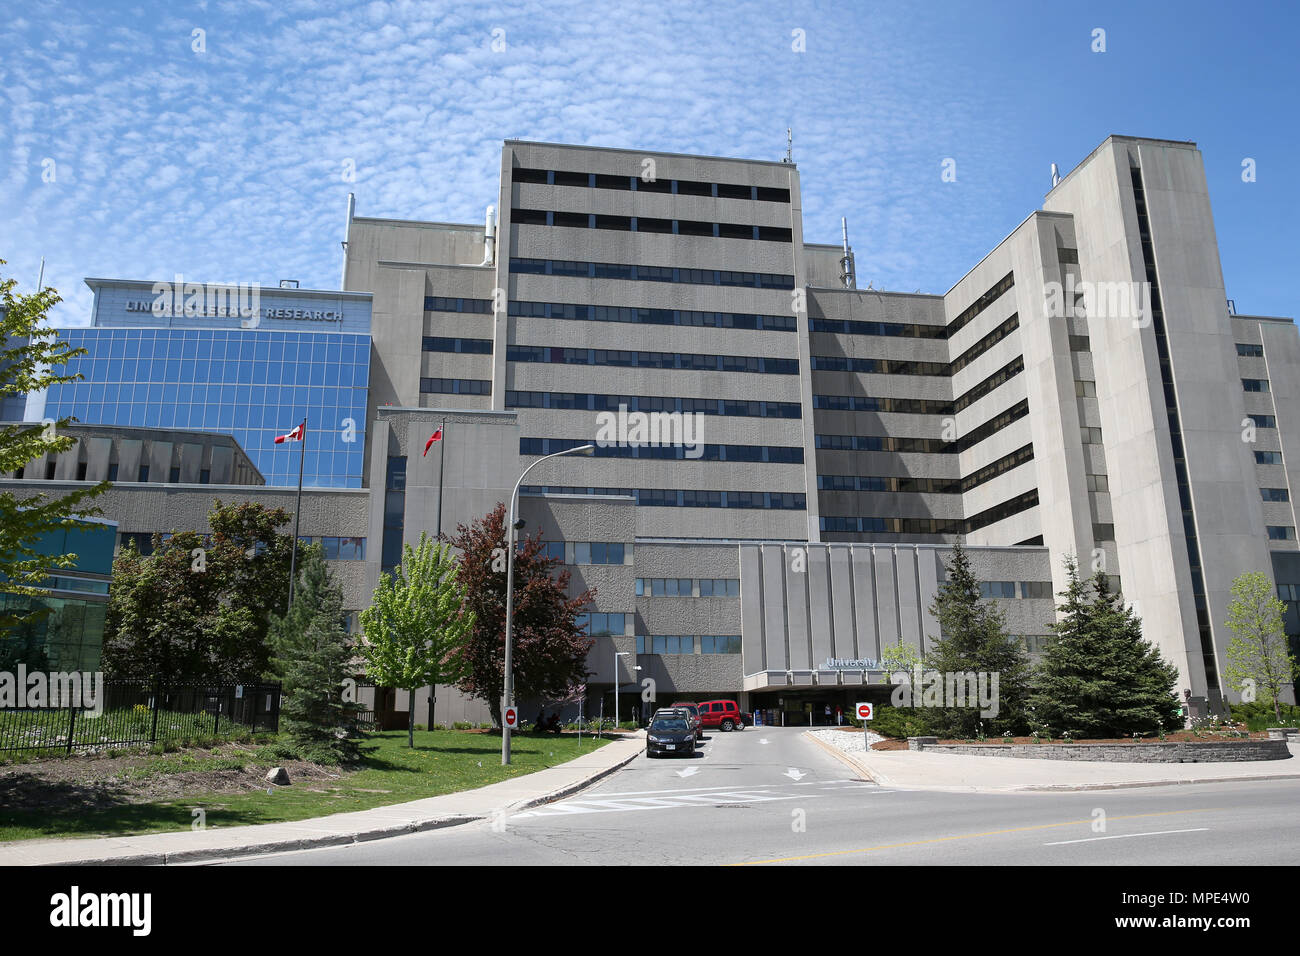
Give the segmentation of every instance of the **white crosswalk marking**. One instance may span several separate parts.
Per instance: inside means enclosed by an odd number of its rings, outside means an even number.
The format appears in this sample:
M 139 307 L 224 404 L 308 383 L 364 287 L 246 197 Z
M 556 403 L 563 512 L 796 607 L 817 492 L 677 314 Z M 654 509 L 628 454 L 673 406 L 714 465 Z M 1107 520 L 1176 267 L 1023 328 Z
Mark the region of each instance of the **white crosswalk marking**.
M 709 806 L 738 803 L 749 804 L 813 798 L 818 794 L 804 788 L 812 781 L 799 784 L 791 784 L 786 788 L 752 788 L 710 789 L 699 788 L 704 792 L 691 792 L 684 790 L 645 791 L 628 793 L 619 793 L 566 800 L 510 816 L 511 820 L 581 814 L 637 811 Z M 817 785 L 826 790 L 841 790 L 847 787 L 858 787 L 872 793 L 891 793 L 857 781 L 840 780 L 823 782 Z M 801 788 L 797 792 L 792 789 L 797 786 Z

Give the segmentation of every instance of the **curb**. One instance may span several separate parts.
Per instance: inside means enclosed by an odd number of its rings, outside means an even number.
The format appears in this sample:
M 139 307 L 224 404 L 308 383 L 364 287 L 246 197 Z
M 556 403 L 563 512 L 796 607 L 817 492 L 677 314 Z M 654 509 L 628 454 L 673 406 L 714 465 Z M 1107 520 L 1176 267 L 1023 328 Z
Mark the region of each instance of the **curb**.
M 808 739 L 853 770 L 860 778 L 881 786 L 891 786 L 884 777 L 878 776 L 857 762 L 846 752 L 824 741 L 810 732 L 805 732 L 802 736 Z
M 1030 785 L 1014 787 L 1001 787 L 910 785 L 896 784 L 877 770 L 868 769 L 847 752 L 841 750 L 805 731 L 805 736 L 855 770 L 865 779 L 884 787 L 918 791 L 1006 794 L 1019 793 L 1058 793 L 1092 791 L 1255 781 L 1290 780 L 1300 779 L 1300 773 L 1201 778 L 1174 780 L 1046 785 Z
M 581 790 L 624 767 L 643 752 L 640 747 L 614 764 L 589 774 L 577 781 L 536 797 L 529 798 L 480 814 L 458 814 L 369 829 L 232 847 L 186 850 L 168 853 L 144 852 L 133 855 L 104 857 L 31 864 L 37 866 L 160 866 L 225 861 L 282 852 L 336 846 L 344 846 L 452 827 L 487 819 L 499 810 L 507 814 L 520 811 L 559 799 Z M 373 809 L 389 811 L 399 809 L 404 804 L 395 804 Z M 310 825 L 312 817 L 285 825 Z

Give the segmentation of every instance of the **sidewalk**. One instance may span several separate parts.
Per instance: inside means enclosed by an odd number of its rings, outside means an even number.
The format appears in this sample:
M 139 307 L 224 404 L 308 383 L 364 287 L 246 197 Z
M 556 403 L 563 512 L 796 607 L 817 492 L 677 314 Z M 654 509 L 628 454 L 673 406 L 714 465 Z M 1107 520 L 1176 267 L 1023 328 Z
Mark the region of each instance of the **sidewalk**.
M 1074 791 L 1273 779 L 1300 779 L 1300 747 L 1294 743 L 1289 745 L 1291 760 L 1183 764 L 1048 760 L 900 751 L 862 751 L 861 735 L 832 732 L 805 736 L 866 778 L 890 789 L 965 792 Z
M 37 840 L 0 844 L 0 866 L 77 864 L 84 865 L 160 865 L 220 860 L 263 853 L 350 844 L 452 826 L 517 812 L 572 794 L 631 762 L 645 747 L 642 731 L 566 763 L 489 786 L 401 804 L 286 823 L 106 838 Z

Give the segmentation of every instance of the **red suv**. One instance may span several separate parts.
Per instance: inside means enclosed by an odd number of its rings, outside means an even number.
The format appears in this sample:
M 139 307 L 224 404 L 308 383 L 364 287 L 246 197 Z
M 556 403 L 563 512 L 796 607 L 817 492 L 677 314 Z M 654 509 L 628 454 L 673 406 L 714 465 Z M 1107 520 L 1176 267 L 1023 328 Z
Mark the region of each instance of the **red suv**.
M 731 700 L 716 700 L 698 703 L 701 725 L 707 729 L 718 728 L 725 732 L 743 729 L 747 722 L 745 714 L 740 711 L 735 701 Z

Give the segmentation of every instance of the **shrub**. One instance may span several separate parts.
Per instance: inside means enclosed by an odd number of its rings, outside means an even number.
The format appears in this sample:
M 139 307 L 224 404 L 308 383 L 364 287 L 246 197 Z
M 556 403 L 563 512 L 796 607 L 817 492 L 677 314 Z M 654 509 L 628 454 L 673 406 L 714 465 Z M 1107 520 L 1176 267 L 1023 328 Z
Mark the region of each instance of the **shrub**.
M 890 707 L 877 708 L 874 718 L 869 724 L 869 729 L 885 737 L 902 739 L 913 736 L 924 736 L 928 734 L 929 726 L 922 709 L 909 707 Z
M 473 725 L 471 722 L 463 721 L 455 721 L 452 725 L 453 729 L 458 730 L 466 730 L 473 729 Z
M 1250 731 L 1262 731 L 1277 725 L 1277 719 L 1271 704 L 1256 701 L 1251 703 L 1233 704 L 1229 705 L 1232 717 L 1238 722 L 1245 723 Z M 1278 704 L 1282 717 L 1282 726 L 1300 726 L 1300 705 Z

